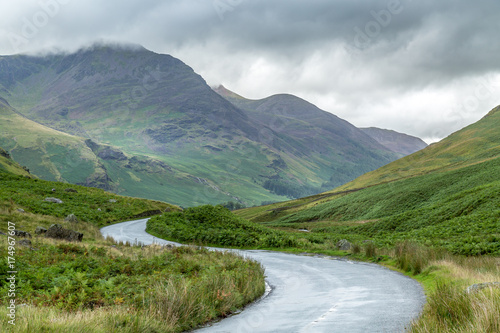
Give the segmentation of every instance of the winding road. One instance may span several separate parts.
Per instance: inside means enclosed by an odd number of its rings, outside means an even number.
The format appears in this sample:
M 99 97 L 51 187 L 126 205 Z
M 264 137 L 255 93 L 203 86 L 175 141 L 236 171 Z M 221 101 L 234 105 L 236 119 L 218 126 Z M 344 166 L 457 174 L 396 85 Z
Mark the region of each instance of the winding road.
M 417 282 L 403 275 L 374 264 L 355 262 L 327 257 L 314 257 L 259 250 L 242 251 L 236 250 L 240 255 L 254 259 L 262 263 L 265 268 L 267 284 L 272 288 L 267 296 L 247 307 L 240 313 L 198 330 L 195 332 L 228 332 L 232 333 L 261 332 L 281 332 L 285 333 L 302 332 L 308 333 L 323 332 L 404 332 L 405 328 L 418 316 L 425 302 L 425 296 L 421 287 Z M 139 242 L 146 245 L 154 242 L 160 244 L 179 244 L 156 238 L 145 232 L 147 219 L 110 225 L 101 229 L 102 234 L 122 241 Z

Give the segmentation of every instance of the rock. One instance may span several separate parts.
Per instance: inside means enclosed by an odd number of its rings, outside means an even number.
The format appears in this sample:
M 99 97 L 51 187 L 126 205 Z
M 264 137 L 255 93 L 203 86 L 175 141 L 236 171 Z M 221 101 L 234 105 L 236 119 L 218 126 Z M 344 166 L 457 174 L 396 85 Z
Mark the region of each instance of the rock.
M 52 197 L 47 197 L 49 198 L 45 198 L 44 201 L 55 203 L 61 204 L 64 202 L 60 199 Z
M 71 214 L 67 216 L 64 220 L 65 221 L 75 223 L 79 222 L 78 221 L 77 217 L 73 214 Z
M 103 149 L 96 155 L 101 158 L 105 160 L 117 160 L 122 161 L 127 159 L 126 155 L 122 152 L 120 150 L 111 148 L 112 147 L 108 147 Z
M 65 192 L 78 193 L 78 191 L 72 188 L 68 188 L 64 190 Z
M 39 235 L 44 234 L 47 232 L 47 229 L 40 226 L 38 226 L 35 231 L 35 234 Z
M 70 241 L 82 241 L 83 235 L 83 234 L 72 230 L 63 228 L 60 224 L 52 224 L 45 234 L 47 238 L 60 239 Z
M 14 230 L 14 235 L 18 237 L 30 238 L 32 237 L 30 233 L 25 231 L 18 230 Z
M 337 247 L 339 250 L 343 250 L 345 251 L 350 250 L 352 245 L 351 244 L 350 242 L 344 239 L 342 239 L 337 243 Z
M 18 244 L 24 246 L 31 247 L 32 244 L 30 240 L 26 239 L 24 239 L 20 241 L 19 240 Z
M 56 192 L 56 189 L 54 188 L 53 187 L 51 191 L 53 192 Z
M 101 208 L 98 208 L 97 211 L 101 212 Z
M 470 286 L 466 289 L 467 294 L 468 293 L 472 293 L 477 292 L 483 289 L 488 288 L 495 288 L 499 289 L 500 287 L 500 282 L 488 282 L 484 283 L 474 284 Z
M 115 199 L 111 199 L 110 198 L 109 203 L 115 203 L 118 201 Z
M 17 212 L 21 213 L 25 213 L 25 210 L 20 208 L 16 210 L 18 211 Z

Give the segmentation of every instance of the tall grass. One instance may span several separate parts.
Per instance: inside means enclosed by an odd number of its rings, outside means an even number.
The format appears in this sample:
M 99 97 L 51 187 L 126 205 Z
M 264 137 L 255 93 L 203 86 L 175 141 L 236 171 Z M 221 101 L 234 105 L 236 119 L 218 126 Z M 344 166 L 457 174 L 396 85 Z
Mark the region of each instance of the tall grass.
M 263 267 L 258 263 L 227 252 L 212 252 L 202 248 L 188 247 L 165 248 L 158 245 L 144 247 L 114 242 L 109 238 L 99 238 L 79 244 L 33 236 L 32 248 L 20 246 L 16 247 L 17 264 L 19 268 L 16 301 L 18 311 L 15 328 L 9 324 L 5 305 L 9 300 L 5 286 L 6 265 L 5 260 L 1 259 L 0 276 L 0 328 L 5 329 L 10 328 L 17 332 L 177 332 L 190 329 L 219 317 L 225 317 L 263 294 L 265 288 Z M 0 258 L 6 258 L 7 237 L 0 237 Z M 99 230 L 93 225 L 80 222 L 80 229 Z
M 469 294 L 460 286 L 455 285 L 451 283 L 439 283 L 435 291 L 428 296 L 428 302 L 420 319 L 411 327 L 411 332 L 416 333 L 427 333 L 442 332 L 493 333 L 500 332 L 500 291 L 489 288 L 479 292 Z
M 469 257 L 454 255 L 442 250 L 425 247 L 412 242 L 407 241 L 396 245 L 394 252 L 397 266 L 403 270 L 412 273 L 417 279 L 426 280 L 430 275 L 435 284 L 428 287 L 427 303 L 420 318 L 414 322 L 410 330 L 415 333 L 454 332 L 489 332 L 493 333 L 500 332 L 500 289 L 488 288 L 474 292 L 467 292 L 467 287 L 476 283 L 500 281 L 500 259 L 496 257 L 486 256 Z

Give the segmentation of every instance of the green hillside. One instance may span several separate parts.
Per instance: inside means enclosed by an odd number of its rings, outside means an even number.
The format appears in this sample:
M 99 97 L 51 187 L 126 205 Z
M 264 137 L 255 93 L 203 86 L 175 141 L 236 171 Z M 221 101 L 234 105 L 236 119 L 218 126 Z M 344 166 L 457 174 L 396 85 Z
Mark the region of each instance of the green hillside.
M 96 185 L 105 187 L 106 178 L 105 171 L 94 154 L 85 144 L 82 139 L 44 126 L 30 120 L 16 112 L 4 99 L 0 99 L 0 126 L 1 132 L 0 145 L 9 152 L 13 159 L 22 165 L 27 166 L 31 173 L 47 180 L 62 181 L 78 184 Z
M 193 200 L 193 193 L 201 192 L 200 185 L 201 179 L 180 171 L 167 164 L 156 159 L 140 155 L 124 154 L 120 149 L 107 145 L 98 144 L 89 139 L 61 132 L 35 122 L 21 115 L 14 109 L 4 99 L 0 99 L 0 145 L 5 148 L 3 156 L 0 156 L 0 171 L 5 170 L 18 174 L 27 175 L 28 173 L 17 165 L 16 161 L 27 167 L 32 175 L 48 180 L 96 187 L 113 191 L 118 194 L 153 199 L 162 199 L 175 198 L 174 203 L 182 205 L 188 205 L 204 202 L 200 200 Z M 10 155 L 12 159 L 5 158 Z
M 335 190 L 318 195 L 284 203 L 238 211 L 240 216 L 272 226 L 296 229 L 306 228 L 315 233 L 326 233 L 357 241 L 372 239 L 383 245 L 388 245 L 407 239 L 416 240 L 424 244 L 442 246 L 453 252 L 467 254 L 500 253 L 500 178 L 500 136 L 497 129 L 500 124 L 500 109 L 496 108 L 480 121 L 421 151 L 365 175 Z
M 50 155 L 62 154 L 59 141 L 54 148 L 41 139 L 37 148 L 31 142 L 25 152 L 16 146 L 13 133 L 7 142 L 0 142 L 18 160 L 44 178 L 82 183 L 92 174 L 101 175 L 101 182 L 108 181 L 109 189 L 118 193 L 164 200 L 185 206 L 232 201 L 250 206 L 267 202 L 275 202 L 317 193 L 344 183 L 394 160 L 400 156 L 384 147 L 352 125 L 298 98 L 290 96 L 269 99 L 265 105 L 276 112 L 255 114 L 250 108 L 240 108 L 213 91 L 199 75 L 179 60 L 167 55 L 157 54 L 140 47 L 96 46 L 67 55 L 51 55 L 39 57 L 23 56 L 0 57 L 0 94 L 20 114 L 36 122 L 78 138 L 73 150 L 65 151 L 67 163 L 58 165 Z M 148 167 L 159 171 L 145 173 L 129 168 L 134 161 L 94 158 L 82 139 L 118 150 L 129 159 L 137 156 L 154 160 L 155 166 Z M 72 163 L 77 160 L 87 161 L 78 165 L 79 171 L 65 174 L 61 169 L 75 169 Z
M 18 162 L 13 161 L 9 153 L 2 148 L 0 146 L 0 173 L 9 173 L 24 176 L 31 177 L 31 176 L 28 171 L 17 163 Z

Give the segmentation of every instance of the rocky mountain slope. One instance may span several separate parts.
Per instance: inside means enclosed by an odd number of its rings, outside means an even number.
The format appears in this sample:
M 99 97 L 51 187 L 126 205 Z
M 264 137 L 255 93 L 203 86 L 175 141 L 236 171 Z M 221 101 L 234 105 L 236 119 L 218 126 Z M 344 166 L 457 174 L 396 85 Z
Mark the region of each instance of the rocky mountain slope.
M 360 128 L 363 132 L 367 134 L 381 144 L 387 148 L 397 153 L 399 153 L 403 156 L 409 155 L 422 149 L 428 146 L 424 141 L 419 138 L 391 130 L 382 129 L 373 127 L 368 128 Z

